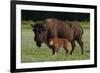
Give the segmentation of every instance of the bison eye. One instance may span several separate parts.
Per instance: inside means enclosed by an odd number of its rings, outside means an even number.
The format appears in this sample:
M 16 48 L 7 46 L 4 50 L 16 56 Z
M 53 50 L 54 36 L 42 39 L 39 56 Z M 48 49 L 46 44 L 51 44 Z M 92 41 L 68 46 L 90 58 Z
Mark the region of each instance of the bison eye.
M 46 29 L 47 28 L 42 28 L 42 31 L 45 31 Z

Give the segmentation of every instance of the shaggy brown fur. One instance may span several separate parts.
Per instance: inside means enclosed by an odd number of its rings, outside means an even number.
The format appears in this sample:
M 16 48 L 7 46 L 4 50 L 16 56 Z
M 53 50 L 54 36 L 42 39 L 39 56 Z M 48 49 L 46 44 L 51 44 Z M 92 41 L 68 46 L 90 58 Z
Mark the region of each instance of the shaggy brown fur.
M 52 38 L 61 38 L 68 39 L 68 41 L 70 41 L 72 47 L 72 51 L 71 49 L 70 54 L 72 54 L 76 45 L 75 46 L 75 41 L 77 41 L 81 48 L 81 52 L 83 55 L 83 43 L 82 39 L 83 31 L 82 26 L 81 28 L 80 23 L 75 21 L 75 22 L 68 21 L 64 21 L 54 18 L 48 18 L 42 21 L 44 22 L 41 23 L 37 23 L 33 25 L 31 25 L 32 27 L 32 29 L 35 35 L 34 39 L 36 43 L 37 46 L 40 47 L 41 47 L 41 44 L 44 43 L 45 43 L 50 47 L 48 44 L 48 40 Z

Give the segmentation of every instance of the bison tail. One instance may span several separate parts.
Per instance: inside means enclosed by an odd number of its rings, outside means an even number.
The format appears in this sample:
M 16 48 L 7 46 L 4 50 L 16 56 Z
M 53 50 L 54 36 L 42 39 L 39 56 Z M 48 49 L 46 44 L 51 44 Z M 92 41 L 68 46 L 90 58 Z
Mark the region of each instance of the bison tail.
M 82 33 L 83 35 L 84 32 L 82 27 L 80 26 Z

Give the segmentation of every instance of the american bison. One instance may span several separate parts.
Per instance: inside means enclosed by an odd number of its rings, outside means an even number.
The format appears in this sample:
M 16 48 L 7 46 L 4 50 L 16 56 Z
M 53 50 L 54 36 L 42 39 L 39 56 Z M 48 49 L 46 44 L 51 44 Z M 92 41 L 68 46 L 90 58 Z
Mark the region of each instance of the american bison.
M 54 18 L 49 18 L 45 19 L 42 23 L 37 23 L 33 25 L 31 25 L 32 27 L 32 29 L 35 35 L 34 40 L 35 40 L 38 47 L 41 47 L 41 45 L 43 42 L 46 43 L 50 48 L 50 44 L 49 46 L 48 41 L 49 39 L 58 37 L 59 38 L 63 38 L 68 39 L 69 42 L 70 40 L 72 47 L 72 49 L 70 53 L 71 55 L 73 51 L 75 46 L 77 46 L 75 44 L 75 40 L 78 42 L 81 48 L 81 54 L 83 54 L 83 43 L 82 38 L 83 30 L 78 22 L 61 21 L 61 20 Z
M 69 41 L 67 39 L 61 38 L 53 38 L 49 40 L 49 44 L 52 48 L 52 51 L 55 56 L 56 54 L 59 50 L 60 48 L 64 48 L 64 49 L 67 55 L 68 51 L 69 51 L 67 47 L 68 47 L 68 45 Z

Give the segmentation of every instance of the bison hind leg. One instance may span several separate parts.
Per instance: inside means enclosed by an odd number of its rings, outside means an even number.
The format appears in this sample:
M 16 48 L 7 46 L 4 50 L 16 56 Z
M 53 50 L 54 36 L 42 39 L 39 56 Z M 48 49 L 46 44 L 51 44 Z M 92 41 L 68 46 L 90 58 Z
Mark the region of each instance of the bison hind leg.
M 72 41 L 71 43 L 72 49 L 70 53 L 71 56 L 73 52 L 75 47 L 76 47 L 75 41 Z
M 75 48 L 76 46 L 75 41 L 73 41 L 73 44 Z
M 77 40 L 77 41 L 79 44 L 81 48 L 81 54 L 83 54 L 83 41 L 81 40 Z

